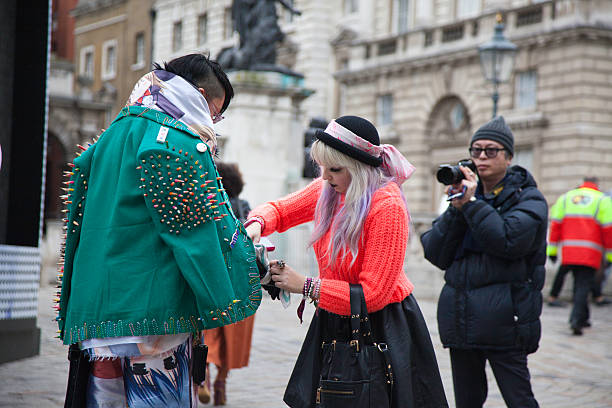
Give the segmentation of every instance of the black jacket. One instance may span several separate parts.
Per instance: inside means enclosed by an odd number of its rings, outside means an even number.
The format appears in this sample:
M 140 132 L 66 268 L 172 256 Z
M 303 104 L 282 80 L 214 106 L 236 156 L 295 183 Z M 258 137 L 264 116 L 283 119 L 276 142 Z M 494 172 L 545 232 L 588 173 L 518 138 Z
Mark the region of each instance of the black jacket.
M 441 339 L 444 347 L 467 349 L 518 349 L 531 353 L 537 349 L 541 333 L 540 317 L 542 306 L 542 290 L 545 273 L 544 269 L 545 259 L 548 205 L 528 171 L 518 166 L 513 166 L 495 191 L 482 199 L 466 203 L 460 211 L 451 206 L 433 222 L 432 228 L 421 236 L 426 259 L 445 271 L 445 283 L 438 302 L 438 322 Z

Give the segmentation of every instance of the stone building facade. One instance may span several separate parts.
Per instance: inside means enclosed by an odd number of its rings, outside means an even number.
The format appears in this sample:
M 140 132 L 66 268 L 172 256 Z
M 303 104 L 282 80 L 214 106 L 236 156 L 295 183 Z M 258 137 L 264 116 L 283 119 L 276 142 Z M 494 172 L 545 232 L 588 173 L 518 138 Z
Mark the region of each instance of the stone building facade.
M 293 5 L 303 13 L 291 19 L 278 5 L 279 21 L 287 37 L 279 48 L 279 61 L 305 76 L 304 85 L 317 92 L 303 102 L 305 126 L 310 117 L 321 116 L 329 119 L 345 114 L 361 115 L 373 121 L 385 141 L 396 144 L 417 167 L 417 171 L 404 187 L 412 216 L 414 237 L 430 225 L 443 199 L 443 187 L 434 179 L 438 164 L 455 162 L 467 156 L 467 144 L 472 133 L 492 116 L 492 86 L 486 82 L 481 71 L 478 46 L 492 39 L 497 12 L 502 13 L 506 37 L 518 47 L 513 74 L 509 82 L 501 85 L 498 113 L 504 116 L 515 133 L 516 152 L 513 162 L 530 169 L 550 205 L 562 193 L 580 184 L 584 175 L 598 175 L 603 189 L 612 189 L 612 111 L 606 107 L 612 100 L 612 1 L 601 0 L 294 0 Z M 231 26 L 231 0 L 156 0 L 154 7 L 156 12 L 154 60 L 164 60 L 193 51 L 208 52 L 214 57 L 222 48 L 236 44 L 238 39 Z M 411 239 L 409 260 L 423 260 L 418 239 Z M 435 275 L 438 282 L 431 285 L 434 295 L 441 276 Z M 424 273 L 423 282 L 431 278 Z
M 491 38 L 495 21 L 495 13 L 501 8 L 506 24 L 505 35 L 518 46 L 514 74 L 508 84 L 501 85 L 499 113 L 505 116 L 515 133 L 516 153 L 514 161 L 530 169 L 551 204 L 561 193 L 579 184 L 585 175 L 598 174 L 604 187 L 612 187 L 612 113 L 605 108 L 612 93 L 610 78 L 612 63 L 612 3 L 603 1 L 573 2 L 567 1 L 484 1 L 482 10 L 474 9 L 474 15 L 461 18 L 450 18 L 437 14 L 433 23 L 402 32 L 394 32 L 388 10 L 378 10 L 371 19 L 378 36 L 354 41 L 345 47 L 349 56 L 347 67 L 333 74 L 343 91 L 341 97 L 347 112 L 355 112 L 373 118 L 385 136 L 394 139 L 419 169 L 411 183 L 409 201 L 415 214 L 427 216 L 436 210 L 441 197 L 441 188 L 432 177 L 438 164 L 459 160 L 467 155 L 466 146 L 472 132 L 491 117 L 491 89 L 481 74 L 477 47 Z M 459 2 L 437 1 L 435 11 L 456 9 Z M 383 35 L 385 26 L 392 29 Z M 440 6 L 451 3 L 447 8 Z
M 153 0 L 79 0 L 72 12 L 75 22 L 74 36 L 75 46 L 74 56 L 75 62 L 75 88 L 78 94 L 89 95 L 92 99 L 111 102 L 113 106 L 111 111 L 112 119 L 124 105 L 136 81 L 143 75 L 151 70 L 151 40 L 154 15 L 151 13 Z
M 82 90 L 79 93 L 75 92 L 74 35 L 74 18 L 71 14 L 79 0 L 54 0 L 52 14 L 51 50 L 47 88 L 49 101 L 48 106 L 47 138 L 44 207 L 43 234 L 40 247 L 42 263 L 41 274 L 41 283 L 47 284 L 55 281 L 63 224 L 62 219 L 64 206 L 60 199 L 64 180 L 63 171 L 68 169 L 67 163 L 73 160 L 77 149 L 76 145 L 89 143 L 111 120 L 112 101 L 95 98 L 93 93 Z
M 139 78 L 151 69 L 151 49 L 152 27 L 151 0 L 54 0 L 49 81 L 48 86 L 49 104 L 44 226 L 44 234 L 41 247 L 42 261 L 41 282 L 54 282 L 63 224 L 61 211 L 64 207 L 59 198 L 63 180 L 62 171 L 67 169 L 67 163 L 74 159 L 78 144 L 86 145 L 111 123 L 125 103 L 134 84 Z
M 612 97 L 612 2 L 601 0 L 578 1 L 560 0 L 392 0 L 388 1 L 356 0 L 295 0 L 294 5 L 303 15 L 291 18 L 279 5 L 279 21 L 287 37 L 279 48 L 279 60 L 305 76 L 305 86 L 317 92 L 304 102 L 307 118 L 318 115 L 330 118 L 349 113 L 366 116 L 375 123 L 386 140 L 396 143 L 419 168 L 410 183 L 409 204 L 416 215 L 431 215 L 437 211 L 442 192 L 433 176 L 438 164 L 452 162 L 467 156 L 466 146 L 472 132 L 492 116 L 491 86 L 482 77 L 477 47 L 492 38 L 496 13 L 501 11 L 505 22 L 505 36 L 518 46 L 514 74 L 509 82 L 501 85 L 499 113 L 505 117 L 515 132 L 517 151 L 514 161 L 531 170 L 548 200 L 552 202 L 561 193 L 579 184 L 585 174 L 598 174 L 605 189 L 612 188 L 612 112 L 605 108 Z M 231 30 L 231 0 L 157 0 L 154 6 L 156 13 L 154 60 L 164 60 L 190 52 L 209 52 L 214 57 L 223 48 L 238 43 L 237 34 Z

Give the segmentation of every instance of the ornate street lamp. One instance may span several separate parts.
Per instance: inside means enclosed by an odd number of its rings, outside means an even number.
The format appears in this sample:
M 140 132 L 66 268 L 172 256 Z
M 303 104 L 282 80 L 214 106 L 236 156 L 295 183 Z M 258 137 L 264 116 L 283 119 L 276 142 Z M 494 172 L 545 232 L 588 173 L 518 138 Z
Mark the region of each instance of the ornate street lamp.
M 504 25 L 502 21 L 501 13 L 498 13 L 496 17 L 497 22 L 494 35 L 492 39 L 479 47 L 479 53 L 482 71 L 485 79 L 493 84 L 494 90 L 492 95 L 493 103 L 493 117 L 497 116 L 497 106 L 499 98 L 498 85 L 509 80 L 512 73 L 517 49 L 516 45 L 507 40 L 503 35 Z

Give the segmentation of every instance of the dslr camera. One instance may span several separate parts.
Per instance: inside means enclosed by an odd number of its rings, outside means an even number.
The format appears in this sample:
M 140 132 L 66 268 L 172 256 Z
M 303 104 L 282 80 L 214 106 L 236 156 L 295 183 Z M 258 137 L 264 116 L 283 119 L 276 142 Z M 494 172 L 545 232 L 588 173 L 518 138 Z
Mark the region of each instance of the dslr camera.
M 437 171 L 436 176 L 437 180 L 441 183 L 445 185 L 449 185 L 456 184 L 460 182 L 465 178 L 462 171 L 461 172 L 460 166 L 467 167 L 476 173 L 476 167 L 472 160 L 466 159 L 458 161 L 457 165 L 446 164 L 440 165 Z

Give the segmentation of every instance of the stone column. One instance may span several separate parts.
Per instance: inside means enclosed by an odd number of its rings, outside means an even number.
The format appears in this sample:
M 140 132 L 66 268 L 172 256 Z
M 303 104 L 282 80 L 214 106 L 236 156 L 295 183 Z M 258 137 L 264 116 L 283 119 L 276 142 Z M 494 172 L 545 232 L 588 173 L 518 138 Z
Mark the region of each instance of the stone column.
M 303 87 L 303 78 L 275 72 L 237 71 L 229 74 L 236 95 L 224 115 L 226 119 L 215 126 L 220 138 L 221 151 L 220 156 L 223 161 L 237 163 L 243 175 L 245 186 L 241 197 L 247 199 L 253 207 L 263 202 L 278 198 L 304 184 L 301 177 L 303 162 L 303 113 L 300 103 L 313 92 Z
M 303 78 L 275 72 L 238 71 L 228 73 L 236 95 L 225 114 L 226 119 L 216 125 L 221 147 L 220 156 L 222 161 L 238 163 L 245 184 L 241 197 L 247 200 L 253 208 L 260 204 L 279 198 L 304 186 L 312 180 L 302 178 L 304 123 L 308 122 L 301 102 L 314 92 L 304 87 Z M 308 247 L 311 230 L 311 224 L 304 224 L 282 234 L 275 234 L 269 238 L 276 246 L 276 250 L 269 256 L 273 259 L 283 259 L 300 272 L 311 276 L 317 274 L 317 267 L 312 249 Z

